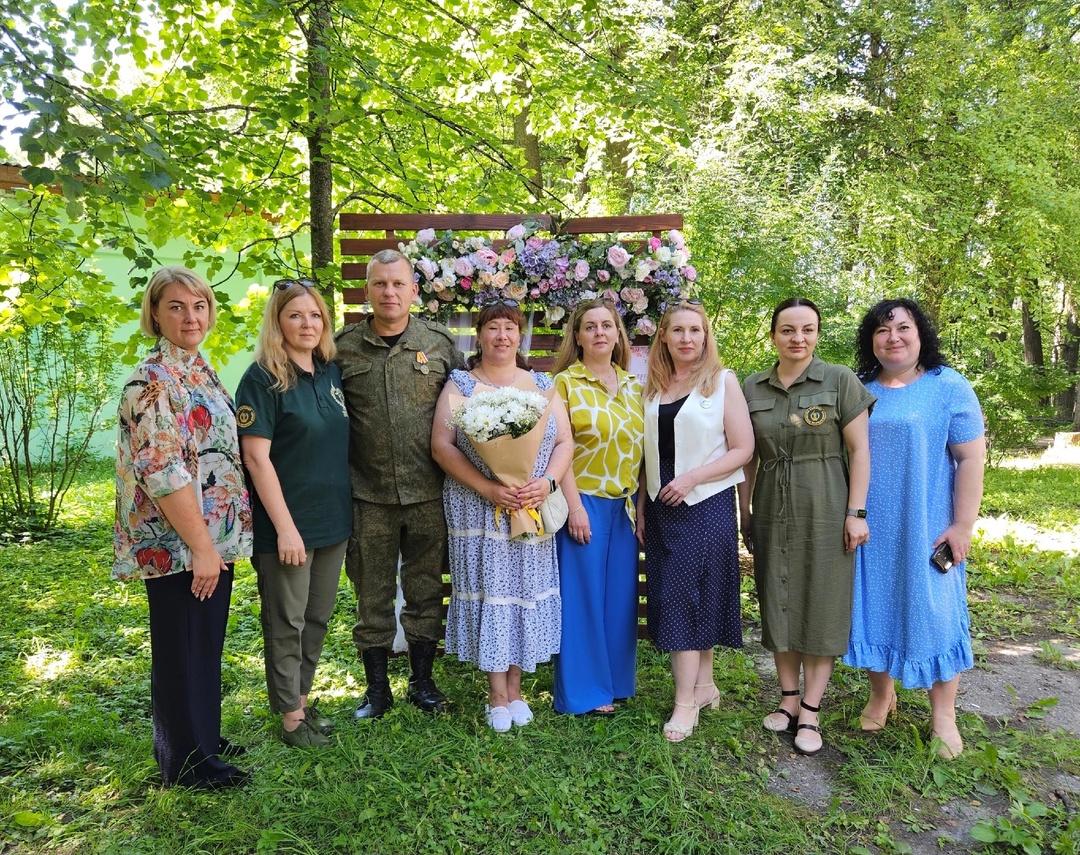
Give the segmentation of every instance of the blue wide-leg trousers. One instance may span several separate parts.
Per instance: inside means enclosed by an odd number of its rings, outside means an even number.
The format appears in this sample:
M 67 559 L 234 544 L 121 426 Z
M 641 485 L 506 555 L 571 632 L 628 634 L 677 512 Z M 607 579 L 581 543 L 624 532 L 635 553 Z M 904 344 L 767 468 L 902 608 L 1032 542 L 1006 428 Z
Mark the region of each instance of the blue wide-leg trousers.
M 557 533 L 557 544 L 562 604 L 562 634 L 560 652 L 555 661 L 554 706 L 557 713 L 580 714 L 635 694 L 637 639 L 638 567 L 638 544 L 622 498 L 610 499 L 581 494 L 581 500 L 590 520 L 591 542 L 578 544 L 565 527 Z

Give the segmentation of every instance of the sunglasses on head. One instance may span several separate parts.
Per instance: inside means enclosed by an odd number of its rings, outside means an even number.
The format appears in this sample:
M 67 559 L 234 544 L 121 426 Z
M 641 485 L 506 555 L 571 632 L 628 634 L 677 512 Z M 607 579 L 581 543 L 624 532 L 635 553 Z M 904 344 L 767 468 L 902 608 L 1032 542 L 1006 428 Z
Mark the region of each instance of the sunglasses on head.
M 703 302 L 699 299 L 682 299 L 675 303 L 669 304 L 664 311 L 665 315 L 669 312 L 675 311 L 681 308 L 690 307 L 703 307 Z
M 511 308 L 515 308 L 519 307 L 519 301 L 508 298 L 492 298 L 481 303 L 481 308 L 486 308 L 499 305 L 503 305 Z
M 312 289 L 317 287 L 316 283 L 312 280 L 306 278 L 302 279 L 284 278 L 274 281 L 273 286 L 275 289 L 283 291 L 295 286 L 301 286 L 305 288 Z

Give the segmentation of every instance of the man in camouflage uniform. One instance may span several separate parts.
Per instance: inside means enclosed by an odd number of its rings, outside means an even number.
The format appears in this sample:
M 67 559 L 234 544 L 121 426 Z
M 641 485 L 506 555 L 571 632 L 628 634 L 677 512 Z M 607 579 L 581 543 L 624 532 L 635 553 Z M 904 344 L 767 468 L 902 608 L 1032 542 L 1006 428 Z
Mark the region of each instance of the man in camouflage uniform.
M 431 429 L 436 402 L 451 369 L 463 367 L 463 360 L 449 331 L 444 326 L 410 315 L 409 309 L 418 293 L 410 260 L 394 249 L 377 252 L 368 265 L 367 292 L 372 314 L 361 323 L 348 325 L 336 334 L 337 356 L 350 422 L 350 469 L 353 497 L 353 532 L 346 556 L 346 572 L 355 587 L 357 607 L 353 637 L 364 666 L 368 688 L 355 713 L 357 719 L 380 718 L 394 704 L 387 675 L 388 656 L 396 633 L 395 602 L 399 552 L 404 603 L 401 621 L 409 647 L 411 672 L 406 699 L 426 712 L 445 712 L 448 700 L 431 678 L 437 641 L 442 635 L 442 576 L 447 558 L 447 534 L 442 501 L 443 474 L 430 454 Z

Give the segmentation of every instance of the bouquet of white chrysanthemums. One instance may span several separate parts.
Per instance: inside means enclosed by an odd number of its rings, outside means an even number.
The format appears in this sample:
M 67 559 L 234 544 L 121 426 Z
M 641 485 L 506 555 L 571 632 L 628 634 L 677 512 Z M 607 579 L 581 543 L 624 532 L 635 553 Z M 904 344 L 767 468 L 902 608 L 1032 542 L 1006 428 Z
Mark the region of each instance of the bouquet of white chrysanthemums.
M 482 392 L 464 400 L 462 404 L 452 411 L 452 425 L 461 428 L 473 442 L 486 442 L 504 436 L 515 438 L 523 437 L 536 426 L 549 407 L 549 399 L 541 393 L 528 391 L 512 387 L 503 387 L 491 392 Z
M 500 483 L 510 487 L 522 487 L 530 481 L 546 428 L 552 392 L 543 393 L 510 387 L 495 388 L 479 385 L 471 398 L 451 394 L 450 399 L 452 418 L 447 424 L 464 432 L 469 438 L 475 450 Z M 541 532 L 540 515 L 536 509 L 527 508 L 509 512 L 511 537 L 531 536 Z M 496 508 L 496 521 L 504 509 Z

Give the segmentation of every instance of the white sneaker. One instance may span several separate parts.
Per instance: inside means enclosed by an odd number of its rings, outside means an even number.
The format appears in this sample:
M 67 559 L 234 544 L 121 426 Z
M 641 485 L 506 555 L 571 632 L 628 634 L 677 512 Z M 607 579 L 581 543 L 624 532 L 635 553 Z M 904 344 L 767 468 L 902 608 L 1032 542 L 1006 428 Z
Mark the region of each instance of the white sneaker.
M 533 713 L 527 703 L 520 699 L 509 702 L 508 710 L 514 725 L 522 727 L 533 721 L 534 717 Z
M 486 704 L 486 717 L 488 725 L 496 732 L 503 733 L 510 730 L 513 721 L 509 708 L 502 706 L 492 707 Z

